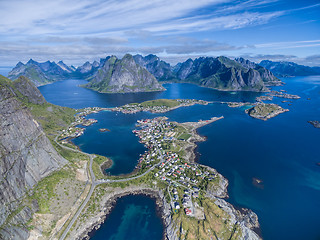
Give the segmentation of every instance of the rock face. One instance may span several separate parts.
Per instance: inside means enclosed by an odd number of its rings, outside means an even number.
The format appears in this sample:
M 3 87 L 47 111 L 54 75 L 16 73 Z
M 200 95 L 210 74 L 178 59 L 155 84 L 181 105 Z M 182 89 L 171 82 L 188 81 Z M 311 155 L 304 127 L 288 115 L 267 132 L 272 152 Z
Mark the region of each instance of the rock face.
M 57 63 L 48 61 L 43 63 L 39 63 L 31 59 L 25 64 L 19 62 L 16 67 L 11 70 L 8 75 L 8 78 L 14 80 L 21 76 L 24 76 L 30 79 L 36 86 L 40 86 L 46 84 L 56 81 L 68 78 L 73 71 L 73 68 L 67 66 L 61 61 Z
M 155 77 L 144 68 L 139 65 L 135 62 L 133 58 L 130 54 L 126 54 L 121 60 L 114 56 L 110 57 L 98 71 L 90 82 L 85 87 L 101 92 L 117 93 L 122 92 L 140 92 L 157 91 L 161 91 L 165 89 L 158 83 Z
M 155 55 L 151 54 L 144 57 L 140 55 L 137 55 L 133 56 L 135 62 L 141 66 L 145 67 L 149 72 L 155 76 L 157 80 L 162 81 L 166 81 L 174 79 L 176 77 L 174 72 L 172 70 L 170 64 L 166 63 L 166 62 L 159 59 L 160 58 Z
M 320 74 L 320 67 L 311 67 L 295 64 L 297 63 L 283 61 L 279 62 L 275 62 L 267 60 L 264 60 L 259 63 L 260 67 L 261 66 L 268 69 L 274 74 L 279 77 L 301 76 L 318 75 Z
M 180 65 L 182 66 L 177 71 L 177 78 L 182 80 L 184 82 L 188 82 L 195 83 L 202 86 L 223 90 L 242 91 L 267 91 L 266 86 L 275 84 L 273 83 L 280 83 L 280 80 L 275 77 L 271 72 L 247 60 L 242 59 L 232 60 L 226 57 L 219 57 L 215 58 L 211 57 L 202 57 L 194 60 L 190 59 Z
M 44 101 L 43 97 L 39 96 L 38 93 L 29 94 L 33 87 L 31 82 L 23 78 L 13 82 L 0 75 L 0 158 L 1 156 L 0 166 L 0 239 L 26 239 L 28 235 L 27 230 L 22 227 L 17 227 L 31 217 L 32 209 L 26 208 L 18 210 L 20 202 L 28 190 L 29 190 L 42 179 L 65 164 L 66 160 L 61 157 L 53 147 L 40 126 L 34 119 L 29 111 L 25 106 L 23 101 L 28 101 L 36 103 L 40 103 Z M 16 213 L 14 218 L 9 216 L 14 212 Z M 37 203 L 32 204 L 36 207 Z

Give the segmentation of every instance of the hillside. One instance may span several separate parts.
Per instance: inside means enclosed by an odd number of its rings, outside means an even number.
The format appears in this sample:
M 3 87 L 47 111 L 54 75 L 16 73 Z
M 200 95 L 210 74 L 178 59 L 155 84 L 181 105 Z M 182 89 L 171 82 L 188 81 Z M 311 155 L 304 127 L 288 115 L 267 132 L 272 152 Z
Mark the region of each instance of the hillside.
M 40 124 L 34 118 L 27 105 L 36 103 L 45 104 L 45 101 L 39 91 L 28 79 L 21 77 L 14 82 L 0 75 L 0 136 L 0 154 L 1 158 L 0 167 L 0 197 L 1 201 L 0 210 L 1 214 L 0 219 L 0 239 L 26 239 L 28 235 L 28 229 L 19 225 L 26 223 L 31 217 L 33 212 L 37 210 L 39 205 L 37 201 L 33 201 L 29 206 L 21 207 L 20 203 L 25 194 L 41 180 L 60 168 L 68 162 L 58 154 L 51 144 Z

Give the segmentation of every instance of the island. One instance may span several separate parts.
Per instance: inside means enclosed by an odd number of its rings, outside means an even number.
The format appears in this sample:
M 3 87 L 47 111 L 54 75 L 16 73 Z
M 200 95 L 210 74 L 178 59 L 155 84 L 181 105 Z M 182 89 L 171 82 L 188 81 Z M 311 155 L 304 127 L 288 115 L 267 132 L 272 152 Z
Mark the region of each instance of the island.
M 146 102 L 138 103 L 132 103 L 124 105 L 124 106 L 112 108 L 111 111 L 116 111 L 121 112 L 127 114 L 131 114 L 144 111 L 148 111 L 152 113 L 164 113 L 178 108 L 183 107 L 191 106 L 196 104 L 205 105 L 209 104 L 210 102 L 202 100 L 190 99 L 155 99 L 157 100 L 144 101 Z
M 99 131 L 102 132 L 109 132 L 110 130 L 106 128 L 100 128 Z
M 272 104 L 260 103 L 255 106 L 244 111 L 248 114 L 248 115 L 254 118 L 255 118 L 266 121 L 267 120 L 276 116 L 282 113 L 289 111 L 288 109 L 284 109 L 280 106 L 276 104 Z
M 300 99 L 301 97 L 297 95 L 291 94 L 284 93 L 286 92 L 282 90 L 278 91 L 273 90 L 272 92 L 271 90 L 271 92 L 266 95 L 268 95 L 272 97 L 284 98 L 291 99 Z
M 229 107 L 234 108 L 246 106 L 250 106 L 254 105 L 254 103 L 246 102 L 220 102 L 223 104 L 227 104 L 228 106 Z
M 262 180 L 254 177 L 253 179 L 252 177 L 252 184 L 256 187 L 262 189 L 264 189 L 264 185 Z
M 318 121 L 308 121 L 308 123 L 310 123 L 312 125 L 316 128 L 320 128 L 320 122 Z

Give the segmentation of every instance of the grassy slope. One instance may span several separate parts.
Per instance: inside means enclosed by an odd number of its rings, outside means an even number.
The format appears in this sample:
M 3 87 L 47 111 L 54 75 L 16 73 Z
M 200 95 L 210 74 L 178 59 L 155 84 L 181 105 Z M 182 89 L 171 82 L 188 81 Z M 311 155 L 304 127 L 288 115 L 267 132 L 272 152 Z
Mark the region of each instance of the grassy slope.
M 157 106 L 165 106 L 171 108 L 171 107 L 175 107 L 181 104 L 176 100 L 168 99 L 158 99 L 156 100 L 152 100 L 143 102 L 140 104 L 144 107 Z

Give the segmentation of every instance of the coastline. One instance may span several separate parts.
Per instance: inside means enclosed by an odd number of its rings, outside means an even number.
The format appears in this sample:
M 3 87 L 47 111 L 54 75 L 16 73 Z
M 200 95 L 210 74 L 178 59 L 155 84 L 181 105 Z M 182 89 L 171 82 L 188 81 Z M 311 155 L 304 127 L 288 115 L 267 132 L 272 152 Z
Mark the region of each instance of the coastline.
M 133 195 L 141 195 L 149 197 L 155 201 L 157 214 L 161 219 L 163 226 L 164 230 L 163 235 L 163 239 L 173 239 L 169 237 L 166 231 L 167 227 L 167 217 L 171 218 L 170 214 L 166 214 L 167 208 L 164 203 L 163 197 L 160 192 L 155 189 L 150 188 L 146 187 L 139 187 L 133 188 L 129 187 L 128 189 L 116 190 L 110 196 L 105 199 L 104 204 L 104 210 L 102 215 L 97 217 L 90 225 L 90 223 L 80 229 L 80 232 L 73 239 L 90 239 L 91 235 L 100 228 L 101 224 L 103 224 L 106 220 L 115 206 L 118 200 L 123 197 Z
M 114 208 L 119 198 L 130 195 L 143 195 L 154 199 L 157 207 L 157 213 L 161 218 L 164 229 L 163 235 L 163 239 L 170 240 L 179 240 L 177 233 L 181 230 L 177 223 L 172 217 L 172 207 L 167 201 L 162 190 L 155 185 L 150 185 L 153 187 L 142 185 L 134 185 L 123 188 L 110 186 L 106 185 L 100 185 L 106 193 L 103 195 L 103 199 L 97 202 L 101 206 L 99 211 L 90 217 L 86 217 L 84 223 L 76 222 L 76 229 L 72 229 L 70 233 L 75 234 L 74 237 L 67 239 L 90 239 L 90 237 L 104 222 Z M 219 179 L 219 185 L 208 189 L 205 196 L 206 197 L 221 209 L 229 215 L 231 223 L 240 228 L 243 235 L 240 239 L 261 239 L 260 228 L 257 215 L 251 210 L 243 208 L 237 208 L 225 200 L 229 197 L 227 192 L 228 180 L 214 169 L 208 166 L 199 164 L 200 165 L 215 173 Z M 194 151 L 197 146 L 196 142 L 206 141 L 206 138 L 198 134 L 197 129 L 212 122 L 222 119 L 223 117 L 218 118 L 213 118 L 209 121 L 201 121 L 193 123 L 184 123 L 184 127 L 188 128 L 191 131 L 192 135 L 189 140 L 186 148 L 190 154 L 185 159 L 190 162 L 195 162 L 196 155 Z M 87 216 L 88 205 L 84 212 Z M 102 189 L 97 189 L 98 185 L 94 192 L 98 192 Z

